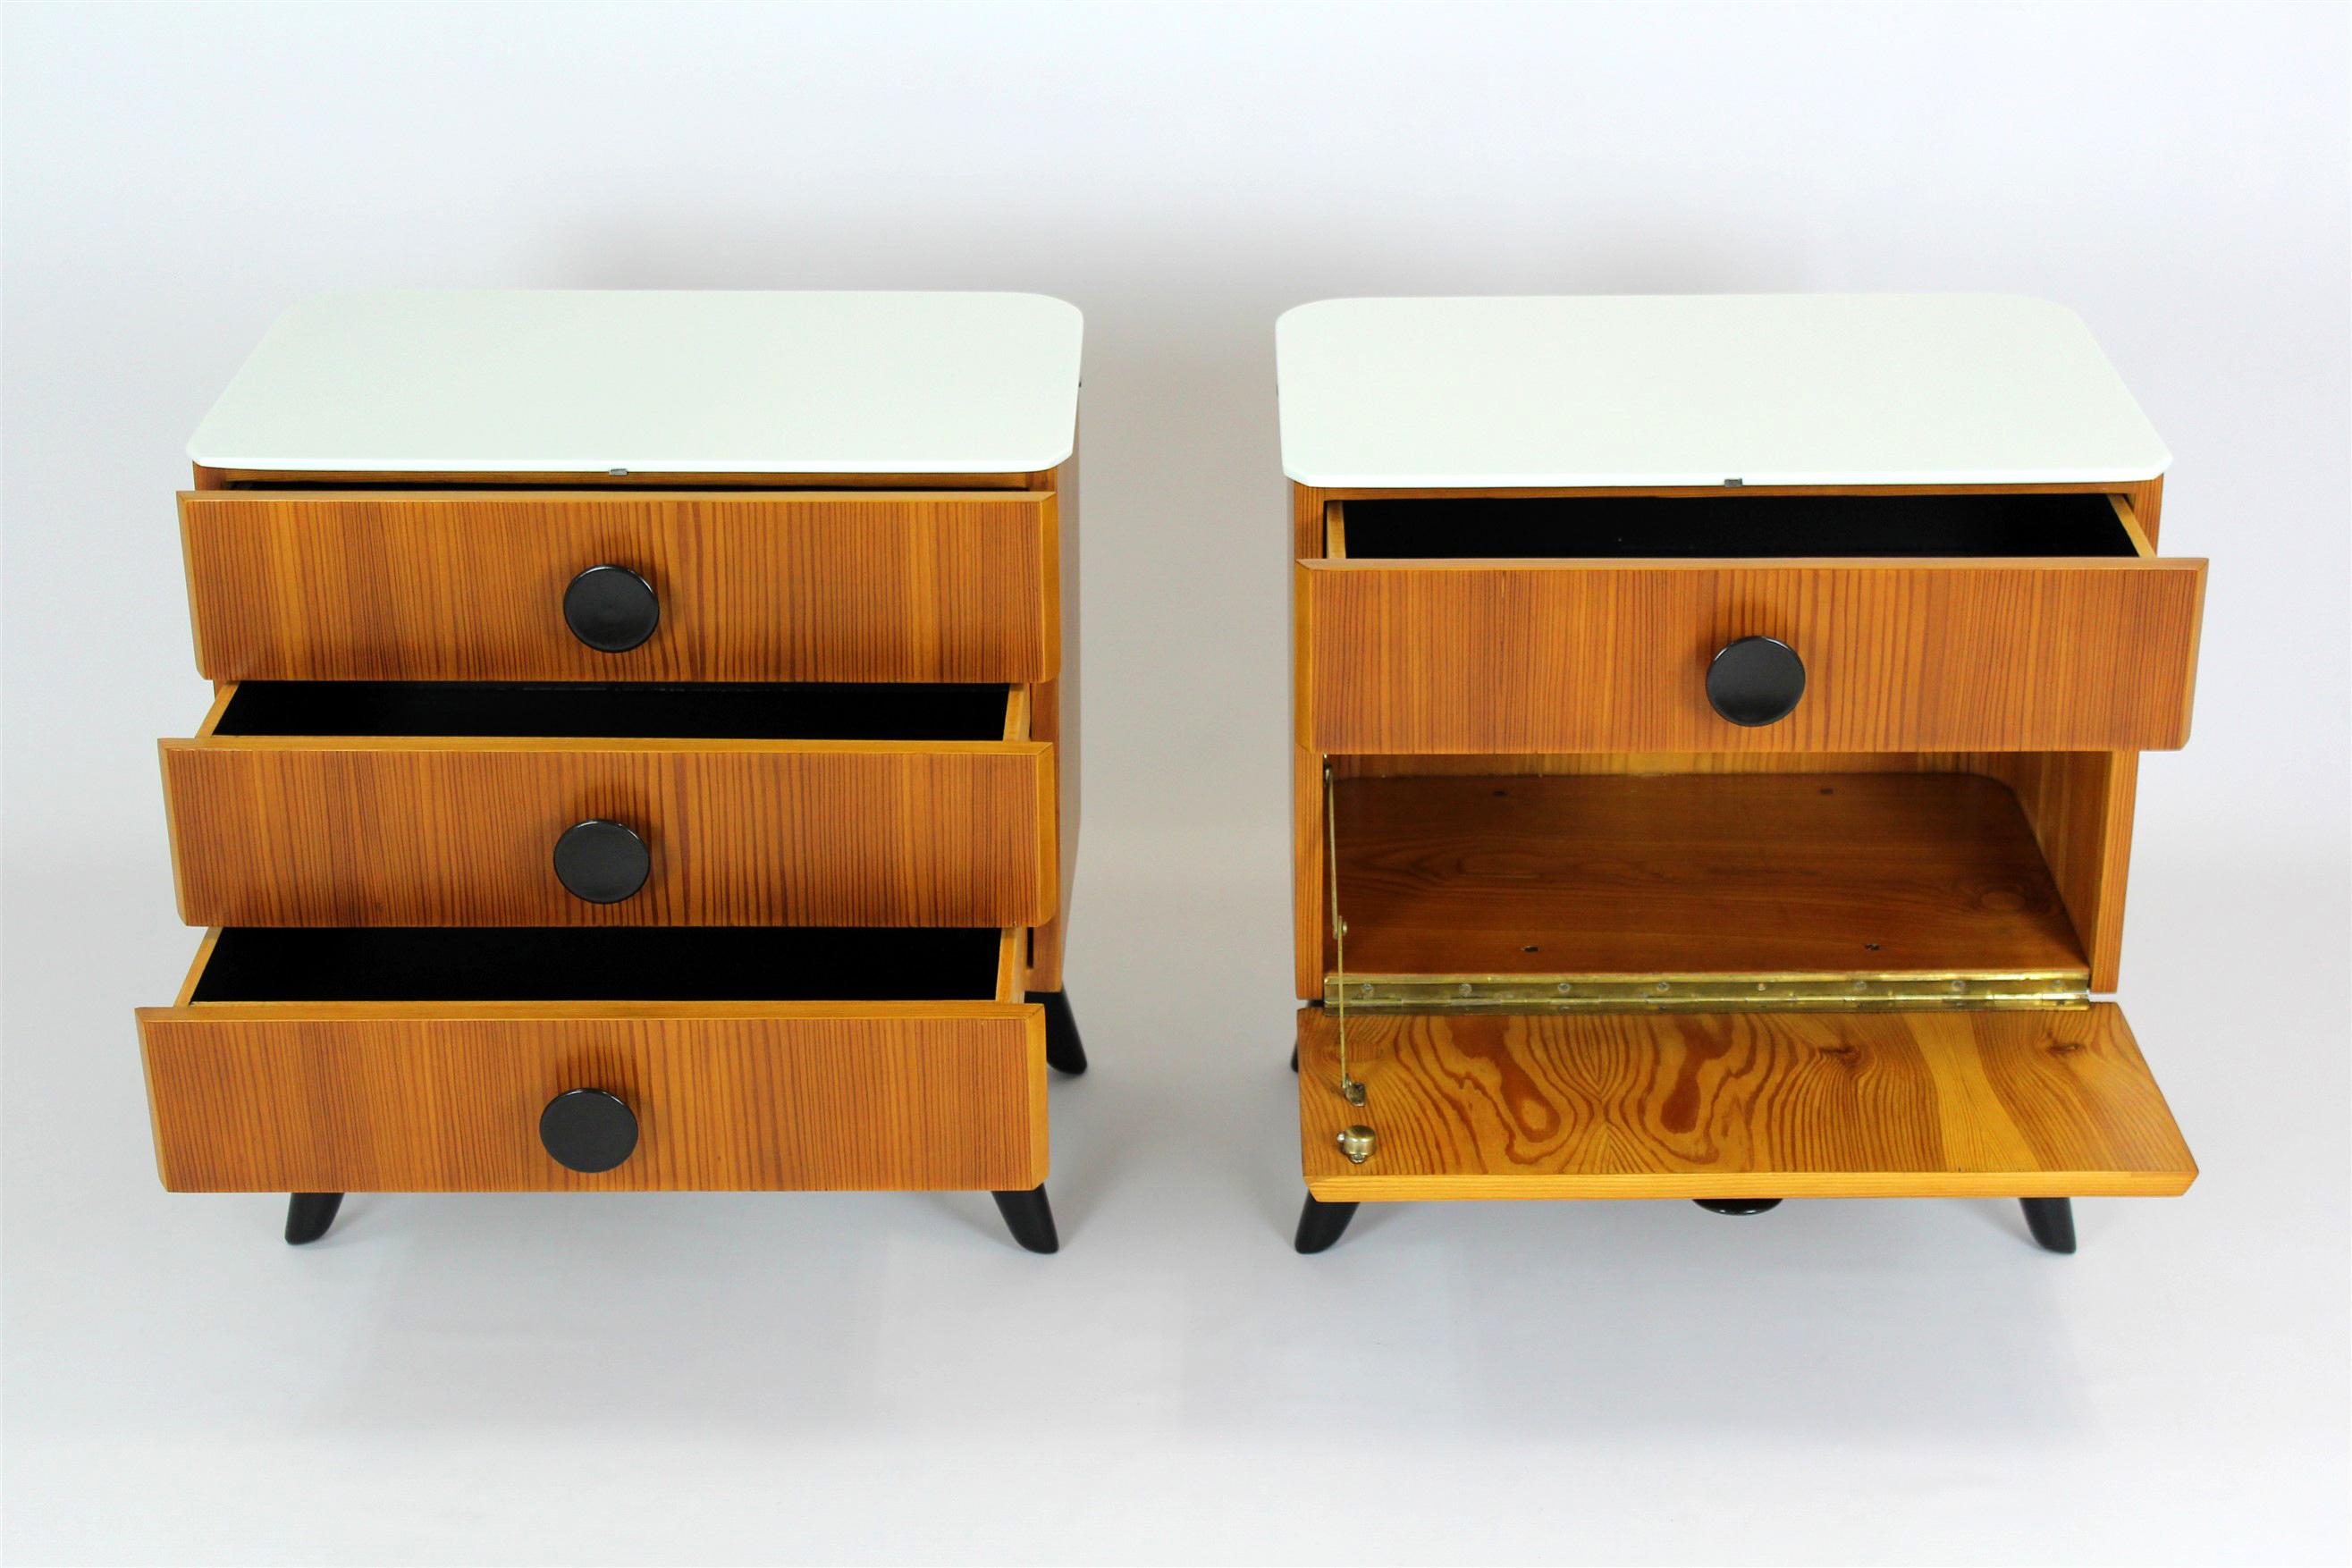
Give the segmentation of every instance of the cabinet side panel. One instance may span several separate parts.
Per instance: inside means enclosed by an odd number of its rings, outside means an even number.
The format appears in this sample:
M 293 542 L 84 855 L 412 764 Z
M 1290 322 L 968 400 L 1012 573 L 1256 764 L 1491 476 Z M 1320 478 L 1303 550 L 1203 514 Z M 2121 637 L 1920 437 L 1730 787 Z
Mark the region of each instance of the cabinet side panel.
M 2137 752 L 1988 752 L 1964 756 L 1963 766 L 2009 784 L 2032 826 L 2091 965 L 2091 990 L 2110 993 L 2118 985 L 2123 921 L 2139 758 Z
M 1293 752 L 1294 950 L 1297 993 L 1301 1001 L 1319 998 L 1330 962 L 1330 944 L 1325 910 L 1324 804 L 1321 784 L 1322 755 L 1306 742 L 1307 717 L 1306 702 L 1311 685 L 1311 643 L 1303 582 L 1295 582 L 1291 602 L 1293 733 L 1300 739 Z M 1297 561 L 1323 558 L 1327 492 L 1315 487 L 1291 485 L 1290 570 L 1296 579 Z
M 1031 476 L 1034 487 L 1053 489 L 1050 516 L 1054 536 L 1050 556 L 1056 577 L 1048 599 L 1048 616 L 1058 616 L 1059 655 L 1056 677 L 1032 689 L 1032 737 L 1053 742 L 1053 789 L 1058 837 L 1058 892 L 1054 917 L 1032 929 L 1025 985 L 1032 991 L 1062 990 L 1066 932 L 1074 879 L 1081 782 L 1079 757 L 1080 655 L 1080 542 L 1077 450 L 1074 438 L 1073 455 L 1056 470 Z

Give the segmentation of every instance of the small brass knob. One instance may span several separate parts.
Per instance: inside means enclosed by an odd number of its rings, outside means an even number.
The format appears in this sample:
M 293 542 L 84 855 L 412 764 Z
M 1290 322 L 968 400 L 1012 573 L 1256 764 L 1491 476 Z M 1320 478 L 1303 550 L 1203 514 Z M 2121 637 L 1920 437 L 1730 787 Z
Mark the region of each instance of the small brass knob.
M 1362 1164 L 1373 1154 L 1378 1136 L 1372 1128 L 1359 1124 L 1345 1128 L 1337 1134 L 1336 1142 L 1340 1150 L 1353 1163 Z

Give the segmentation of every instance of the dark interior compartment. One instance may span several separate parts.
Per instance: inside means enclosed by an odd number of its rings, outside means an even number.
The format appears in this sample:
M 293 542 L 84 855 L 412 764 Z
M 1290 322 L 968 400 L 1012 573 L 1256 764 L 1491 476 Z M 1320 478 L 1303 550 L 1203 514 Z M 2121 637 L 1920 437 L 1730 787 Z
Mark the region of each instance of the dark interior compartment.
M 233 928 L 222 930 L 191 1001 L 601 1001 L 992 1000 L 1003 932 L 992 929 L 729 927 L 725 928 Z
M 1484 558 L 2133 557 L 2137 552 L 2106 494 L 2077 492 L 2047 494 L 1920 495 L 1748 495 L 1363 500 L 1344 502 L 1346 552 L 1350 559 Z
M 826 740 L 995 741 L 1003 737 L 1009 689 L 1003 684 L 293 682 L 242 682 L 213 732 L 224 736 L 405 736 Z

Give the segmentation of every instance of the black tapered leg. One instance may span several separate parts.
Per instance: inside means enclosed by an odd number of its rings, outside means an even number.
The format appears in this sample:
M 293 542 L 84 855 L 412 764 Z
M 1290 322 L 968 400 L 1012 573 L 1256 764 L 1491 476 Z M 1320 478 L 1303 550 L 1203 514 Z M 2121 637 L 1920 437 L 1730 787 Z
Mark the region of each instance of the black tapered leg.
M 1712 1213 L 1733 1216 L 1746 1216 L 1763 1214 L 1778 1206 L 1783 1200 L 1764 1198 L 1742 1198 L 1738 1199 L 1694 1200 L 1697 1205 Z
M 1077 1076 L 1086 1072 L 1088 1063 L 1066 990 L 1028 993 L 1025 1000 L 1045 1006 L 1046 1026 L 1046 1060 L 1051 1067 L 1067 1076 Z
M 992 1195 L 1013 1237 L 1020 1246 L 1034 1253 L 1051 1254 L 1058 1251 L 1058 1236 L 1044 1184 L 1027 1191 L 996 1191 Z
M 290 1194 L 283 1238 L 289 1245 L 303 1245 L 316 1241 L 325 1235 L 335 1219 L 344 1194 L 341 1193 L 299 1193 Z
M 1290 1070 L 1296 1073 L 1299 1070 L 1299 1060 L 1297 1047 L 1294 1045 L 1289 1062 Z
M 2076 1251 L 2076 1237 L 2069 1197 L 2032 1198 L 2020 1199 L 2032 1237 L 2040 1246 L 2054 1253 L 2072 1254 Z
M 1307 1198 L 1299 1220 L 1295 1240 L 1296 1250 L 1302 1255 L 1311 1255 L 1326 1250 L 1335 1244 L 1345 1232 L 1358 1207 L 1355 1202 L 1326 1203 L 1317 1199 L 1310 1193 Z

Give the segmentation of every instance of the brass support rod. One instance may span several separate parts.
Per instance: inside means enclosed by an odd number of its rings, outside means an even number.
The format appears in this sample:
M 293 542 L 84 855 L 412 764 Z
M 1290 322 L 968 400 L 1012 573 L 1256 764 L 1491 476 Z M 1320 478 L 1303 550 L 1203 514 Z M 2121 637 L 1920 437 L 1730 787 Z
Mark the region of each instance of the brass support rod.
M 1336 1024 L 1341 1095 L 1352 1105 L 1363 1106 L 1365 1100 L 1364 1087 L 1351 1078 L 1347 1023 L 1348 998 L 1344 951 L 1346 924 L 1340 911 L 1337 848 L 1336 795 L 1333 767 L 1328 756 L 1323 763 L 1323 782 L 1326 799 L 1326 854 L 1337 986 Z M 1332 987 L 1327 982 L 1327 997 Z

